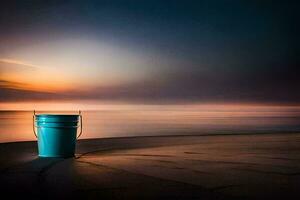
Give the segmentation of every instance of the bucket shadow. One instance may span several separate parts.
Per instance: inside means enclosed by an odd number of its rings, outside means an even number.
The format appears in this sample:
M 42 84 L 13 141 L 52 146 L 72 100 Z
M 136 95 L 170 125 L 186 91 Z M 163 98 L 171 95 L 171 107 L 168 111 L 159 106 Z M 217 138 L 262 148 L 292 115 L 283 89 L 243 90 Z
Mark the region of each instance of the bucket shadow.
M 42 196 L 44 191 L 46 190 L 45 185 L 47 174 L 50 169 L 56 165 L 68 159 L 60 158 L 51 158 L 33 157 L 31 161 L 27 161 L 27 162 L 12 166 L 1 172 L 0 177 L 1 180 L 0 185 L 0 193 L 7 195 L 13 199 L 21 196 L 32 199 L 40 199 Z

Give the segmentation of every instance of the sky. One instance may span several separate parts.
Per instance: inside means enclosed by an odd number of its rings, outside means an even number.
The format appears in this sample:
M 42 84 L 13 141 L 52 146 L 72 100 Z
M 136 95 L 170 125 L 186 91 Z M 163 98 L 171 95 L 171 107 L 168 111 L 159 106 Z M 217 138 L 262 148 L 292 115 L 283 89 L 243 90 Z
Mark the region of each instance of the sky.
M 154 0 L 148 1 L 88 1 L 23 1 L 1 1 L 0 16 L 0 104 L 6 105 L 10 103 L 50 101 L 65 102 L 88 101 L 120 101 L 146 103 L 165 103 L 206 102 L 300 104 L 299 37 L 300 33 L 299 26 L 299 1 L 260 1 L 256 0 L 234 1 L 213 0 L 207 1 L 158 1 Z

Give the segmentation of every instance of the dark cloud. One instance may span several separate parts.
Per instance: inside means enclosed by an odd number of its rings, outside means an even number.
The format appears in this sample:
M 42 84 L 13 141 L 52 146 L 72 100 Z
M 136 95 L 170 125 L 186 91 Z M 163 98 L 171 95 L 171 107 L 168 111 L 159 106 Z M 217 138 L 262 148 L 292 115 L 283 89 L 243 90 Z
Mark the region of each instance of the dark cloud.
M 16 100 L 20 101 L 33 100 L 47 100 L 51 99 L 62 100 L 80 100 L 85 99 L 108 100 L 118 100 L 148 103 L 188 102 L 246 102 L 279 103 L 300 103 L 300 85 L 299 74 L 294 69 L 294 74 L 289 72 L 290 68 L 272 68 L 272 71 L 264 69 L 260 71 L 260 73 L 248 71 L 242 73 L 224 69 L 213 72 L 201 72 L 203 73 L 182 70 L 165 72 L 147 79 L 136 82 L 114 86 L 98 87 L 85 92 L 72 91 L 61 93 L 52 93 L 29 91 L 11 88 L 6 85 L 16 85 L 16 83 L 9 83 L 2 80 L 0 85 L 1 101 L 12 101 Z
M 42 92 L 33 91 L 21 89 L 9 88 L 4 87 L 0 87 L 0 101 L 5 102 L 23 101 L 40 100 L 49 100 L 60 98 L 60 96 L 52 93 Z
M 1 89 L 8 88 L 6 89 L 11 88 L 13 89 L 14 88 L 21 88 L 27 85 L 28 84 L 26 84 L 19 82 L 10 81 L 6 80 L 1 80 L 0 78 L 0 87 Z
M 104 88 L 100 88 L 87 95 L 91 98 L 106 99 L 115 99 L 136 100 L 148 102 L 151 101 L 159 102 L 182 101 L 197 101 L 234 102 L 263 102 L 286 103 L 300 103 L 300 82 L 298 73 L 293 74 L 288 71 L 284 71 L 280 68 L 276 69 L 272 69 L 272 72 L 263 70 L 260 73 L 246 72 L 242 74 L 224 70 L 220 70 L 209 74 L 204 74 L 188 71 L 173 71 L 166 75 L 167 74 L 162 75 L 163 79 L 154 76 L 152 80 L 142 81 L 137 83 Z

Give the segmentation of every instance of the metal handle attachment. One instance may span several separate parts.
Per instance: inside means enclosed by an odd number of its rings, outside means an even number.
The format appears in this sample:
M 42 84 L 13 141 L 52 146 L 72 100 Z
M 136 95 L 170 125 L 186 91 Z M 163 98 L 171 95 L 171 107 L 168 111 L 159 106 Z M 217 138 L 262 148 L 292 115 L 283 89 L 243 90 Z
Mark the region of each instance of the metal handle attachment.
M 82 115 L 80 109 L 79 111 L 80 125 L 80 132 L 78 136 L 77 135 L 77 140 L 82 134 Z M 36 138 L 38 138 L 37 134 L 35 130 L 35 119 L 36 113 L 34 109 L 33 114 L 33 131 Z

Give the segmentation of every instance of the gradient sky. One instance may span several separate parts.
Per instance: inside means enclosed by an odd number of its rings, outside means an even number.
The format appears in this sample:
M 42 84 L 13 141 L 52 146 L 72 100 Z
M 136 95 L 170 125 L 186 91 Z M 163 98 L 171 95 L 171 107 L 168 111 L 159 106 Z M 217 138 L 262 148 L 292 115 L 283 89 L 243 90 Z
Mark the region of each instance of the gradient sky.
M 300 4 L 296 1 L 232 1 L 167 1 L 56 1 L 23 1 L 1 1 L 0 18 L 0 101 L 5 102 L 52 100 L 63 101 L 88 100 L 115 100 L 150 103 L 187 102 L 253 102 L 295 104 L 300 104 L 299 34 Z

